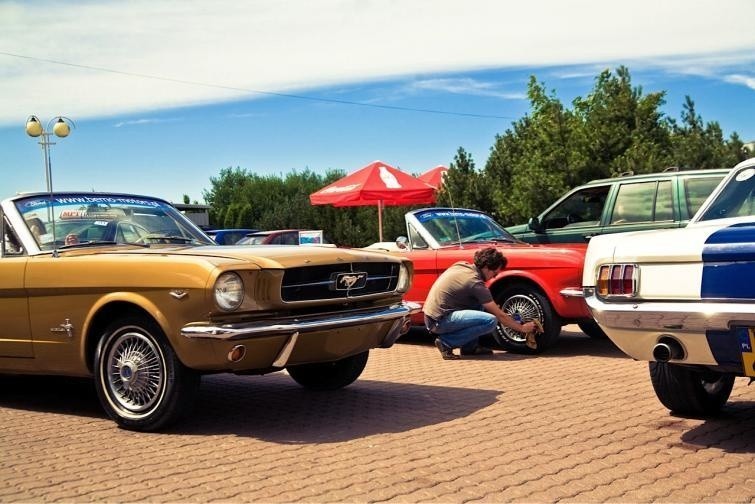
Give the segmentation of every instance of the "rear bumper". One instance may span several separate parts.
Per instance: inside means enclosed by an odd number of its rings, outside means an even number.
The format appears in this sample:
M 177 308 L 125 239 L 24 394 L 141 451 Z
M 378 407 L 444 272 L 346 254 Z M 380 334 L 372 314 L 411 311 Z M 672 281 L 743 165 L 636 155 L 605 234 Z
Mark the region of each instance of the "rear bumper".
M 610 328 L 639 330 L 666 331 L 672 330 L 702 332 L 709 330 L 727 330 L 734 326 L 755 326 L 755 304 L 716 302 L 638 302 L 606 303 L 595 296 L 586 297 L 588 306 L 595 320 L 602 326 Z
M 736 328 L 745 327 L 755 327 L 755 305 L 743 303 L 709 302 L 692 301 L 684 302 L 607 303 L 592 295 L 587 295 L 586 301 L 596 321 L 617 346 L 631 357 L 638 360 L 653 361 L 653 348 L 664 338 L 669 337 L 681 343 L 685 354 L 683 359 L 674 362 L 712 366 L 724 364 L 738 354 Z

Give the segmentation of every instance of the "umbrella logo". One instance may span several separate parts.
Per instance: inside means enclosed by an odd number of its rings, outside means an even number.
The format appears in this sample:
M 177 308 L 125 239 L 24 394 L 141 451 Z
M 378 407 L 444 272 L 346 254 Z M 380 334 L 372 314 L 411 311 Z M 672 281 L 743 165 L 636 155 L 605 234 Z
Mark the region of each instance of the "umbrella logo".
M 360 289 L 365 287 L 368 276 L 366 272 L 355 272 L 353 273 L 341 273 L 336 275 L 335 282 L 335 290 L 351 290 Z
M 381 179 L 384 183 L 386 188 L 393 189 L 399 189 L 402 187 L 398 181 L 395 175 L 390 172 L 385 166 L 379 166 L 379 175 Z

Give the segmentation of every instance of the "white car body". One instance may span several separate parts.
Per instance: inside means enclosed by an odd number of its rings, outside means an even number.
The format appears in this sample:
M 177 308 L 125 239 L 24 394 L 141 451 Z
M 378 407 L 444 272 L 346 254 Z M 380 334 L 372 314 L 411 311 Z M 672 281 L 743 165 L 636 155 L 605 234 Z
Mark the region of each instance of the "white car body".
M 589 307 L 597 323 L 617 346 L 634 359 L 681 366 L 687 372 L 711 372 L 726 375 L 755 377 L 755 214 L 755 157 L 737 165 L 705 202 L 686 228 L 597 236 L 590 241 L 583 271 L 583 289 Z M 605 274 L 601 283 L 601 271 Z

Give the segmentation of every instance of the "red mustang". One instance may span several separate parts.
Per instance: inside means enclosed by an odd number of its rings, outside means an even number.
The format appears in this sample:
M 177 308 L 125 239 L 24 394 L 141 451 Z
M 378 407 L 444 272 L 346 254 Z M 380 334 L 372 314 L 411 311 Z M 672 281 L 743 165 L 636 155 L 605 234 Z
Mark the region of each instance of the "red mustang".
M 537 337 L 537 349 L 526 347 L 524 334 L 499 326 L 494 336 L 498 343 L 507 350 L 523 353 L 540 353 L 555 343 L 564 324 L 577 323 L 586 334 L 595 337 L 605 337 L 592 318 L 582 294 L 582 272 L 586 248 L 586 244 L 572 244 L 560 246 L 530 244 L 517 240 L 490 216 L 480 211 L 466 209 L 430 208 L 408 212 L 405 216 L 408 238 L 400 237 L 395 244 L 389 244 L 388 249 L 397 254 L 411 259 L 414 265 L 413 285 L 403 299 L 423 304 L 432 285 L 439 275 L 453 263 L 463 260 L 471 262 L 476 249 L 493 245 L 500 249 L 508 261 L 506 269 L 488 283 L 495 300 L 504 311 L 521 321 L 539 319 L 545 331 Z M 421 312 L 413 317 L 413 324 L 423 324 L 423 317 Z M 382 248 L 382 244 L 375 244 L 369 248 Z

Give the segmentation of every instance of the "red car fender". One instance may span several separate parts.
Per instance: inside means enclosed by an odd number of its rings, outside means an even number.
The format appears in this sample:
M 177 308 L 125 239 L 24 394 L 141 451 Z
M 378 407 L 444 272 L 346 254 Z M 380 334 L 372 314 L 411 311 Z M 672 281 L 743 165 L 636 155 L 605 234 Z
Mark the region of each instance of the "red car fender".
M 581 289 L 581 271 L 579 278 L 566 277 L 560 269 L 545 269 L 543 270 L 505 270 L 495 277 L 487 282 L 487 285 L 495 297 L 496 294 L 510 285 L 523 282 L 536 285 L 541 292 L 547 297 L 557 314 L 564 319 L 591 318 L 586 302 L 583 297 L 564 296 L 561 292 L 565 288 Z M 539 271 L 541 275 L 536 274 Z

